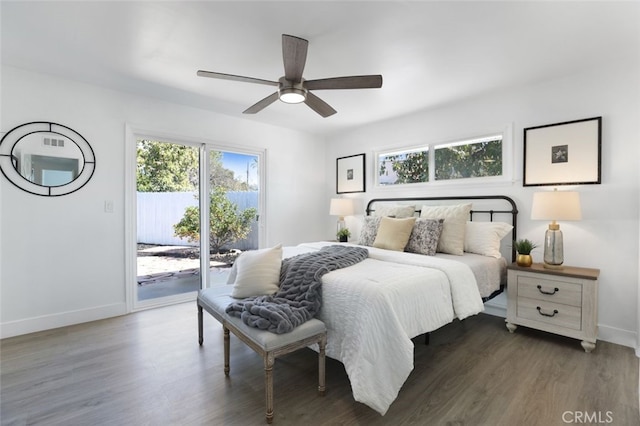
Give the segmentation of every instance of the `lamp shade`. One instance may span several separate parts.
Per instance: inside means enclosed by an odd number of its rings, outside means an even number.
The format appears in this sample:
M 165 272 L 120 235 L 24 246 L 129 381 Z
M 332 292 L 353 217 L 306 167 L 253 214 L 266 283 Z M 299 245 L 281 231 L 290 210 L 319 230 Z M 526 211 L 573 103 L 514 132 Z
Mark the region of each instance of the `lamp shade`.
M 332 198 L 330 205 L 330 215 L 339 216 L 343 217 L 344 216 L 352 215 L 354 212 L 354 205 L 352 200 L 347 198 Z
M 579 193 L 574 191 L 555 191 L 551 192 L 537 192 L 533 194 L 531 217 L 532 220 L 573 221 L 581 219 L 581 210 Z

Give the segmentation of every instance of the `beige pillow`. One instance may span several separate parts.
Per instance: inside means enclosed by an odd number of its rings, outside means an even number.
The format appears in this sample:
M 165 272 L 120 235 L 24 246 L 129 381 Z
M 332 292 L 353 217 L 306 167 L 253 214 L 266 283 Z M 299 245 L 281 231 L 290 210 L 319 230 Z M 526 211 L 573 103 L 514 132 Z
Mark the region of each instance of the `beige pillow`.
M 415 205 L 382 205 L 374 209 L 373 216 L 378 217 L 406 218 L 413 217 L 415 213 Z
M 408 218 L 398 219 L 387 217 L 382 217 L 380 223 L 374 243 L 373 242 L 373 247 L 398 251 L 403 251 L 409 240 L 416 218 Z
M 422 206 L 420 217 L 431 219 L 444 219 L 443 229 L 438 242 L 437 252 L 447 253 L 457 255 L 464 255 L 464 244 L 466 224 L 470 217 L 471 203 L 466 204 L 439 206 Z
M 278 245 L 272 248 L 248 251 L 241 254 L 236 260 L 234 265 L 235 275 L 231 296 L 235 298 L 242 298 L 261 295 L 270 295 L 276 293 L 279 288 L 280 271 L 282 262 L 282 246 Z

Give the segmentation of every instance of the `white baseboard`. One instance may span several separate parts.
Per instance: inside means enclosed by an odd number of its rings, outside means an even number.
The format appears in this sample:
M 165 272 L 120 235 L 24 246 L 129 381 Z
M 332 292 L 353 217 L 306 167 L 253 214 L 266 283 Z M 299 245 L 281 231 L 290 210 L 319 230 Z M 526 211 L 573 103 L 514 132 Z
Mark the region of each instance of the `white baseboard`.
M 602 340 L 604 341 L 629 347 L 636 349 L 636 355 L 637 353 L 637 347 L 638 343 L 637 339 L 637 335 L 634 331 L 624 330 L 599 324 L 598 327 L 598 340 Z
M 53 314 L 7 322 L 0 324 L 0 339 L 11 337 L 72 325 L 113 317 L 127 314 L 126 303 L 119 303 L 117 304 L 107 305 L 86 309 Z
M 637 334 L 632 331 L 620 329 L 600 324 L 598 326 L 598 340 L 606 341 L 607 342 L 629 347 L 634 348 L 636 356 L 640 357 L 640 348 L 638 345 Z M 504 318 L 506 318 L 507 307 L 506 298 L 506 294 L 503 293 L 485 303 L 485 308 L 484 313 Z

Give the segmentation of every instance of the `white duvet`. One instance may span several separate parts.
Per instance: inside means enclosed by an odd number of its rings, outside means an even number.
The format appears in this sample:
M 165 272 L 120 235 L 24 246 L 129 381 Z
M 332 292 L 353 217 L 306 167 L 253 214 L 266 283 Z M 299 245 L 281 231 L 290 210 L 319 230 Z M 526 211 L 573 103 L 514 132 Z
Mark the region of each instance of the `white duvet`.
M 328 330 L 327 355 L 342 362 L 350 379 L 354 399 L 369 406 L 384 415 L 413 368 L 413 344 L 410 338 L 436 329 L 450 322 L 455 318 L 463 319 L 483 311 L 483 305 L 473 273 L 468 266 L 459 262 L 414 254 L 389 251 L 369 247 L 369 258 L 353 266 L 324 274 L 322 291 L 323 305 L 318 317 L 325 322 Z M 284 253 L 285 257 L 316 250 L 332 243 L 310 243 L 292 247 L 286 247 Z

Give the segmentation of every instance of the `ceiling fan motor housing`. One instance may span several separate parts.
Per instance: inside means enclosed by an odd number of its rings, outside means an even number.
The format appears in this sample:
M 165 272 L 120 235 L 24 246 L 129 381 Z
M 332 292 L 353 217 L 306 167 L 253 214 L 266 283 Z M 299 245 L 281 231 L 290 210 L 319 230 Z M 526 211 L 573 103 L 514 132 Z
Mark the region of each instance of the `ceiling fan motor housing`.
M 279 99 L 283 102 L 292 104 L 304 102 L 307 97 L 307 90 L 304 86 L 304 79 L 297 83 L 288 80 L 284 77 L 279 78 L 279 86 L 278 93 Z

